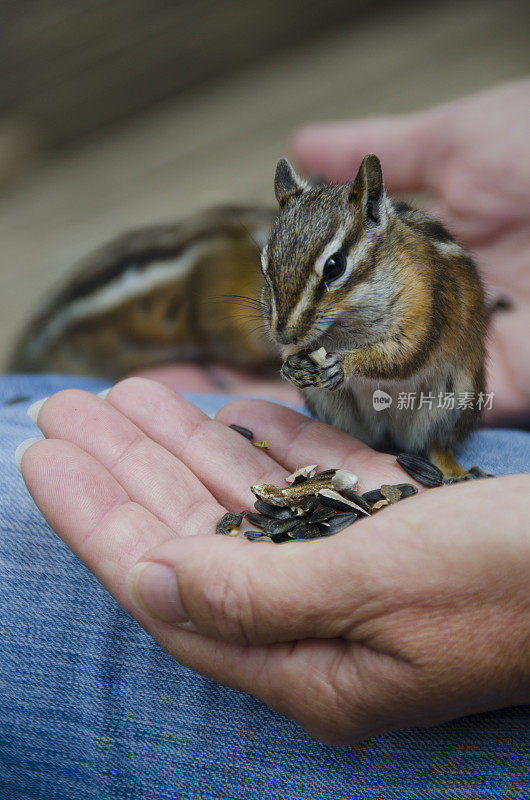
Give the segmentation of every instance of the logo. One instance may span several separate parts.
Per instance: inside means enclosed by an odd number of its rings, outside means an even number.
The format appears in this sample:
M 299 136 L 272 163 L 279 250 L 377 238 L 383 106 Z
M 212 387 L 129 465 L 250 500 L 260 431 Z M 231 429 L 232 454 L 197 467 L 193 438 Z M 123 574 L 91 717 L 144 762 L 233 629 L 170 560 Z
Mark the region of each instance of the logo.
M 389 408 L 392 403 L 392 398 L 389 394 L 382 390 L 377 389 L 373 393 L 373 398 L 372 398 L 374 410 L 379 411 Z

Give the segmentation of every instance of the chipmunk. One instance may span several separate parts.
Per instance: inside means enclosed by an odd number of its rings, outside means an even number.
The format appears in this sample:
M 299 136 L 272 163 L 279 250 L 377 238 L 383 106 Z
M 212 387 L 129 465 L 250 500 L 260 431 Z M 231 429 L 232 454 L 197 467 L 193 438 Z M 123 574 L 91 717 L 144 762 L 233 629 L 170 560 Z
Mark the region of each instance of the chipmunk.
M 136 368 L 174 359 L 208 357 L 258 369 L 281 363 L 282 376 L 299 387 L 312 414 L 375 447 L 426 454 L 449 482 L 485 474 L 476 468 L 469 474 L 457 463 L 452 450 L 476 425 L 481 414 L 477 405 L 436 404 L 431 401 L 414 408 L 400 405 L 399 396 L 415 395 L 431 398 L 484 393 L 486 312 L 483 288 L 473 261 L 440 223 L 404 202 L 387 197 L 378 157 L 366 155 L 353 182 L 342 185 L 313 184 L 300 177 L 285 158 L 279 161 L 273 183 L 280 213 L 258 208 L 226 207 L 208 212 L 180 225 L 147 229 L 117 240 L 83 265 L 80 274 L 44 310 L 26 332 L 10 363 L 13 370 L 91 372 L 117 378 Z M 264 315 L 268 334 L 256 327 L 256 314 L 242 314 L 241 301 Z M 373 403 L 376 391 L 387 393 L 387 405 L 381 410 Z

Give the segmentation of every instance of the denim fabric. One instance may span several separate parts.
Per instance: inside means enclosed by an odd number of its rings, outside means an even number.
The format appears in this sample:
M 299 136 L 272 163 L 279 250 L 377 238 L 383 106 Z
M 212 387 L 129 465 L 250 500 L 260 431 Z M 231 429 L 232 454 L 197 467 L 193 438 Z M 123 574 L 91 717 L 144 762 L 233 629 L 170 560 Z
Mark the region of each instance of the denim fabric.
M 354 746 L 334 748 L 319 744 L 291 723 L 254 699 L 206 680 L 174 662 L 113 600 L 47 526 L 32 503 L 12 458 L 17 443 L 37 433 L 25 413 L 29 403 L 57 390 L 74 386 L 97 392 L 106 385 L 96 380 L 58 376 L 10 377 L 0 378 L 0 459 L 3 490 L 0 499 L 0 628 L 2 640 L 0 663 L 0 795 L 1 800 L 97 800 L 181 798 L 185 800 L 384 800 L 461 800 L 530 798 L 528 708 L 519 707 L 468 717 L 433 728 L 400 730 Z M 530 469 L 530 433 L 488 430 L 477 433 L 461 454 L 465 463 L 476 463 L 498 474 Z M 226 397 L 195 398 L 209 412 L 221 407 Z

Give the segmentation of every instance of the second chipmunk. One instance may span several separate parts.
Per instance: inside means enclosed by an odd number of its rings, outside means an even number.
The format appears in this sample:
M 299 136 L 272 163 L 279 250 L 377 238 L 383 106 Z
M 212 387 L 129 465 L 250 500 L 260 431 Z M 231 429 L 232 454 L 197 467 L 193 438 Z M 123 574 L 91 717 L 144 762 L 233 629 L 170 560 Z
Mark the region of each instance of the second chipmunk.
M 366 156 L 353 183 L 313 185 L 298 176 L 286 159 L 277 164 L 274 186 L 280 213 L 262 209 L 227 207 L 208 212 L 179 225 L 147 229 L 122 238 L 95 254 L 75 279 L 46 306 L 25 333 L 9 364 L 12 370 L 90 372 L 116 378 L 132 370 L 170 360 L 203 357 L 255 368 L 268 367 L 282 360 L 281 375 L 299 387 L 311 412 L 318 418 L 344 430 L 372 446 L 428 455 L 450 481 L 471 477 L 454 459 L 453 449 L 478 424 L 480 412 L 475 404 L 462 408 L 430 403 L 414 408 L 400 406 L 396 399 L 403 394 L 434 396 L 484 393 L 486 316 L 483 288 L 471 258 L 440 223 L 404 202 L 391 199 L 385 193 L 380 162 L 374 154 Z M 264 314 L 268 334 L 261 332 L 255 314 L 244 314 L 246 300 Z M 374 408 L 374 394 L 379 389 L 391 398 L 385 409 Z M 324 358 L 311 360 L 310 353 L 320 350 Z

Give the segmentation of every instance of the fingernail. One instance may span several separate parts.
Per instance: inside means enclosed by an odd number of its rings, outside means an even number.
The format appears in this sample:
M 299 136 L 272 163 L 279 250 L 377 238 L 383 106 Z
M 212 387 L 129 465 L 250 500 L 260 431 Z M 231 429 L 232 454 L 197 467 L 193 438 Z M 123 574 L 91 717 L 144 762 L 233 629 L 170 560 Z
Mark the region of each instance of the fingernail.
M 112 387 L 109 387 L 97 393 L 97 396 L 101 398 L 101 399 L 105 399 L 109 393 L 111 391 Z
M 46 397 L 39 400 L 30 405 L 28 409 L 27 408 L 27 413 L 32 422 L 37 425 L 38 423 L 37 421 L 39 412 L 42 406 L 42 405 L 50 398 Z
M 133 567 L 126 576 L 126 588 L 133 603 L 142 611 L 152 617 L 171 623 L 186 623 L 188 619 L 181 602 L 176 575 L 172 569 L 164 565 L 152 562 L 140 562 Z
M 16 448 L 15 453 L 15 461 L 17 466 L 20 471 L 21 468 L 21 464 L 23 456 L 26 451 L 30 446 L 39 441 L 42 441 L 42 437 L 33 437 L 25 440 Z

